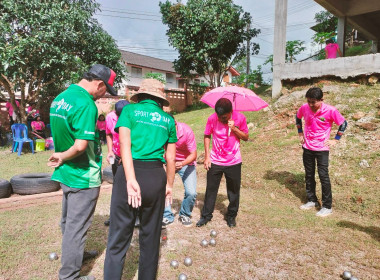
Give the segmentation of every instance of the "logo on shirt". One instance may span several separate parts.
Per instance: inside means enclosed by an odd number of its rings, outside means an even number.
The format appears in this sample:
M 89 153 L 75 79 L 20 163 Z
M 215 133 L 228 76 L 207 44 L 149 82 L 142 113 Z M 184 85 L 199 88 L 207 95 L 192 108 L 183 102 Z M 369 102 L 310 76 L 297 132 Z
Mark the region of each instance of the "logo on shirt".
M 153 122 L 157 121 L 158 122 L 160 121 L 162 117 L 159 113 L 155 112 L 154 113 L 150 113 L 151 117 L 152 115 L 151 121 Z
M 319 119 L 324 122 L 325 120 L 325 118 L 324 117 L 320 117 Z
M 59 100 L 61 101 L 56 101 L 52 102 L 51 108 L 55 108 L 56 112 L 57 112 L 61 109 L 68 111 L 73 107 L 73 106 L 68 103 L 65 102 L 64 99 Z

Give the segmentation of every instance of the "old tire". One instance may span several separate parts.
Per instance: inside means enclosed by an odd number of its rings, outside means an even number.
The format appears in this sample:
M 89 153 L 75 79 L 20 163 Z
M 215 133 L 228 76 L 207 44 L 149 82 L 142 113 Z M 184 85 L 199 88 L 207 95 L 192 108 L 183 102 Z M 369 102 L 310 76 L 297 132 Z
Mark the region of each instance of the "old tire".
M 34 194 L 44 193 L 57 191 L 61 188 L 59 182 L 53 181 L 51 179 L 52 174 L 48 173 L 30 173 L 26 174 L 17 175 L 11 178 L 11 183 L 14 193 L 19 194 L 25 195 Z
M 103 171 L 102 180 L 107 182 L 111 184 L 113 183 L 113 177 L 112 168 L 113 167 L 110 166 L 106 167 Z
M 9 181 L 2 179 L 0 179 L 0 198 L 6 198 L 10 196 L 12 191 L 11 185 Z

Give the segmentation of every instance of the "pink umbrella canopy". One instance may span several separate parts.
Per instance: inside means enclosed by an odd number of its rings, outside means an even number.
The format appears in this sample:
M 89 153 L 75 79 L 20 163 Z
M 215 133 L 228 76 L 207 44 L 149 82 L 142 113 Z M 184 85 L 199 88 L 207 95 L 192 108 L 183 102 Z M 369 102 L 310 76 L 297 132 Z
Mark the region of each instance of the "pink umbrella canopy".
M 204 94 L 200 101 L 214 108 L 217 101 L 221 98 L 226 98 L 230 100 L 233 105 L 233 109 L 237 111 L 258 111 L 268 106 L 268 104 L 254 93 L 254 92 L 249 89 L 241 87 L 235 86 L 228 86 L 226 87 L 218 87 L 211 90 Z

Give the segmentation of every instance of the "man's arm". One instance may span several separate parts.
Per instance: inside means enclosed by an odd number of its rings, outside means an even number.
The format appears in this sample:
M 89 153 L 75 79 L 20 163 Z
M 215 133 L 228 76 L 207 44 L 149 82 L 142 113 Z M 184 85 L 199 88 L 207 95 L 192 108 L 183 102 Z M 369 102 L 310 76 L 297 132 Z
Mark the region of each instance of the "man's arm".
M 185 160 L 178 162 L 175 163 L 176 169 L 176 170 L 180 170 L 181 169 L 185 166 L 195 161 L 197 156 L 197 152 L 196 150 L 192 152 L 186 157 L 186 159 Z
M 240 139 L 244 141 L 247 141 L 249 137 L 249 134 L 242 131 L 236 126 L 232 126 L 230 127 L 232 132 L 235 133 L 236 136 Z
M 297 117 L 297 114 L 296 116 L 296 124 L 298 132 L 299 138 L 301 145 L 303 145 L 305 141 L 302 127 L 302 121 L 301 119 Z
M 65 152 L 61 152 L 53 153 L 51 157 L 48 160 L 48 166 L 53 167 L 58 167 L 64 163 L 64 162 L 75 158 L 84 153 L 88 145 L 88 140 L 78 139 L 76 139 L 73 146 L 72 146 L 67 150 Z
M 127 184 L 126 183 L 128 198 L 128 204 L 134 208 L 138 208 L 141 204 L 141 194 L 140 187 L 136 179 L 131 151 L 131 144 L 130 129 L 126 127 L 119 127 L 119 135 L 120 147 L 121 157 L 123 164 L 124 171 L 126 176 Z
M 167 175 L 166 194 L 166 204 L 172 204 L 172 190 L 174 181 L 175 173 L 175 163 L 176 147 L 175 143 L 169 143 L 167 144 L 166 153 L 166 171 Z
M 205 154 L 204 167 L 207 171 L 211 167 L 210 150 L 211 135 L 204 135 L 204 146 Z
M 106 134 L 107 150 L 108 148 L 107 158 L 106 156 L 108 163 L 110 163 L 110 159 L 111 157 L 115 157 L 112 147 L 113 147 L 113 139 L 112 134 Z

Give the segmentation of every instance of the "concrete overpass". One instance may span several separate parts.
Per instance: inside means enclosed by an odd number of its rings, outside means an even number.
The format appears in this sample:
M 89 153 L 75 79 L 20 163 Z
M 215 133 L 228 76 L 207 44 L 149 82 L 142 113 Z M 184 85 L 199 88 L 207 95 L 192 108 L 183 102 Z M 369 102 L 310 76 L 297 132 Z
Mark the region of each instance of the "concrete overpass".
M 380 56 L 379 52 L 380 30 L 380 0 L 314 0 L 319 4 L 338 18 L 338 43 L 344 55 L 345 48 L 344 41 L 347 23 L 369 39 L 373 41 L 373 47 L 372 52 L 375 54 L 353 57 L 345 57 L 332 60 L 318 61 L 313 62 L 285 63 L 286 35 L 287 9 L 287 4 L 288 0 L 276 0 L 275 15 L 273 70 L 273 76 L 272 97 L 277 97 L 280 93 L 282 86 L 282 81 L 287 79 L 291 80 L 327 76 L 335 76 L 345 78 L 352 76 L 367 75 L 374 73 L 380 73 Z

